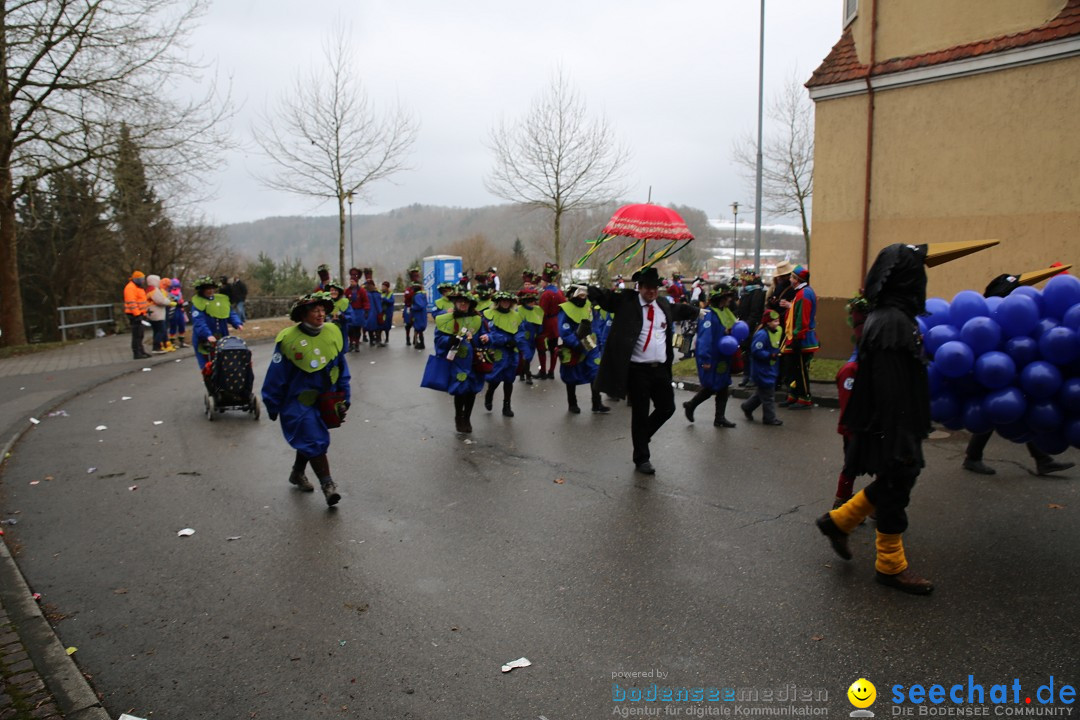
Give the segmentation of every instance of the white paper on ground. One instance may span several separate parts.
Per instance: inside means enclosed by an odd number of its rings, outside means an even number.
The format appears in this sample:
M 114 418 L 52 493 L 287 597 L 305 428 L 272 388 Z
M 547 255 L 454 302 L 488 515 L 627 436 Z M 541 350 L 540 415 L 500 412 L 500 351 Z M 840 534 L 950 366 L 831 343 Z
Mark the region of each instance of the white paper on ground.
M 177 535 L 181 537 L 191 536 L 195 534 L 195 530 L 190 528 L 186 528 L 178 531 Z
M 509 672 L 513 669 L 527 667 L 531 665 L 531 663 L 525 656 L 509 662 L 503 665 L 501 669 L 503 673 Z

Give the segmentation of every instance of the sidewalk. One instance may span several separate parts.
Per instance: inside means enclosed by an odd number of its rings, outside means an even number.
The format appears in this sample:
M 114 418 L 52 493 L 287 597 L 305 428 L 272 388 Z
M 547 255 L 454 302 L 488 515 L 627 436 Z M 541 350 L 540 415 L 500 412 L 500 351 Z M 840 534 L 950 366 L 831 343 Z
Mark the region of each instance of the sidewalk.
M 34 598 L 5 541 L 0 543 L 0 712 L 0 720 L 22 720 L 26 719 L 109 720 L 108 715 L 73 660 L 68 656 Z M 6 461 L 22 434 L 33 427 L 32 418 L 38 419 L 75 397 L 117 377 L 182 358 L 192 358 L 192 350 L 186 349 L 139 361 L 131 360 L 130 335 L 115 335 L 90 340 L 53 350 L 0 360 L 0 397 L 6 398 L 0 406 L 1 458 Z M 0 473 L 0 508 L 3 501 L 3 479 Z

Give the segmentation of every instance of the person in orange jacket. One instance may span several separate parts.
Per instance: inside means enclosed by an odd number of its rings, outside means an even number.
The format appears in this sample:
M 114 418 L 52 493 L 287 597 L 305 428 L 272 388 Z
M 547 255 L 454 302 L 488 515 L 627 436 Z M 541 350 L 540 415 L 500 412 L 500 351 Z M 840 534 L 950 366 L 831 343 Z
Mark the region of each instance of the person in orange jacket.
M 147 295 L 145 291 L 145 274 L 138 270 L 134 270 L 123 291 L 124 301 L 124 311 L 128 318 L 131 328 L 133 357 L 137 360 L 152 357 L 145 350 L 143 346 L 143 339 L 144 329 L 143 322 L 146 318 L 148 304 Z

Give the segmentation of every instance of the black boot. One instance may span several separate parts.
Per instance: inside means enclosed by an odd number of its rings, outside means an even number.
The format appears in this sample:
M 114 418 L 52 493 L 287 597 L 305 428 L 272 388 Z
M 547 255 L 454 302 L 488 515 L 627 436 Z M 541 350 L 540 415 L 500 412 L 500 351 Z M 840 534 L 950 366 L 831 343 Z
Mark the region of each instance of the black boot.
M 736 427 L 735 423 L 728 421 L 725 416 L 726 408 L 729 392 L 729 388 L 725 387 L 716 394 L 715 406 L 714 427 L 732 428 Z
M 524 381 L 526 385 L 534 385 L 533 375 L 531 374 L 531 370 L 527 370 L 524 374 Z
M 514 417 L 514 413 L 511 408 L 511 399 L 513 388 L 512 383 L 508 382 L 504 382 L 504 393 L 502 413 L 504 417 Z
M 332 507 L 340 501 L 341 497 L 337 490 L 336 485 L 330 476 L 319 478 L 320 485 L 328 506 Z
M 609 413 L 611 409 L 603 404 L 600 393 L 594 386 L 591 387 L 592 401 L 592 413 Z
M 469 394 L 464 396 L 464 406 L 462 424 L 464 433 L 472 433 L 471 418 L 471 414 L 474 406 L 476 394 Z
M 495 383 L 489 383 L 484 398 L 484 406 L 487 411 L 492 411 L 493 407 L 493 398 L 497 384 Z
M 412 343 L 411 334 L 408 330 L 406 333 L 406 345 L 408 346 L 412 346 Z
M 453 398 L 455 410 L 455 430 L 462 433 L 466 432 L 464 422 L 464 396 L 456 395 Z
M 712 396 L 713 391 L 702 388 L 688 401 L 683 403 L 684 413 L 689 422 L 694 423 L 694 411 L 696 407 Z
M 580 409 L 577 402 L 576 395 L 576 385 L 570 384 L 566 384 L 567 397 L 568 403 L 568 411 L 573 414 L 580 414 Z

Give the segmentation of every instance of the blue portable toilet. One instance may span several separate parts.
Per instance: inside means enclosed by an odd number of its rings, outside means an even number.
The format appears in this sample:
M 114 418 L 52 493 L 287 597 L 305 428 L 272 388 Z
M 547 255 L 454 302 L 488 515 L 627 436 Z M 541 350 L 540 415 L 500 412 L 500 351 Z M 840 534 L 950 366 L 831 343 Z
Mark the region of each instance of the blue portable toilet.
M 456 283 L 462 271 L 462 260 L 461 256 L 441 255 L 435 255 L 423 258 L 423 281 L 428 299 L 429 309 L 434 307 L 434 301 L 440 297 L 435 287 L 444 282 Z

